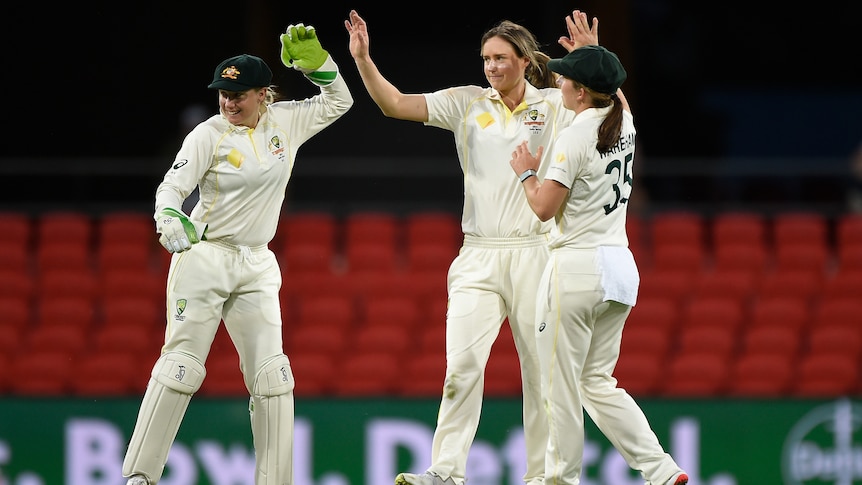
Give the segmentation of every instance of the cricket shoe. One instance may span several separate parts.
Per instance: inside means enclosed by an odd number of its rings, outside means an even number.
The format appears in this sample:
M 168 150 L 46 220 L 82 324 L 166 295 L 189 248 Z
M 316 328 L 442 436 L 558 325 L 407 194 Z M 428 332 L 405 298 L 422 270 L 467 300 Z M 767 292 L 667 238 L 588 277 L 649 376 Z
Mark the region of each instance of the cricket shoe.
M 687 485 L 689 481 L 689 478 L 687 474 L 683 472 L 680 472 L 672 477 L 668 480 L 667 485 Z
M 129 478 L 129 479 L 126 484 L 127 485 L 149 485 L 149 482 L 144 476 L 140 475 L 134 475 Z
M 444 480 L 439 476 L 435 474 L 426 472 L 422 474 L 400 473 L 395 480 L 395 485 L 456 485 L 451 477 Z

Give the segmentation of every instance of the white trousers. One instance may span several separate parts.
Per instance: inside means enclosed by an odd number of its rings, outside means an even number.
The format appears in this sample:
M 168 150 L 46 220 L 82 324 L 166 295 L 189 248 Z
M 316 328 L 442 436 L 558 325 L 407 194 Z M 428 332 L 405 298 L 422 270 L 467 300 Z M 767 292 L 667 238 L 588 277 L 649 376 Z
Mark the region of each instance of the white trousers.
M 596 249 L 572 250 L 553 250 L 537 290 L 537 328 L 536 337 L 542 377 L 542 390 L 548 414 L 550 434 L 545 459 L 545 484 L 580 484 L 584 446 L 584 409 L 602 432 L 621 454 L 632 469 L 639 471 L 649 485 L 663 484 L 676 473 L 682 471 L 669 454 L 664 451 L 642 410 L 625 390 L 617 387 L 613 372 L 618 359 L 624 325 L 632 307 L 613 301 L 604 301 Z
M 541 272 L 548 257 L 547 238 L 543 236 L 498 239 L 467 237 L 460 252 L 450 267 L 448 278 L 449 303 L 446 330 L 446 353 L 447 367 L 442 398 L 432 445 L 432 463 L 428 470 L 446 479 L 450 477 L 459 485 L 465 481 L 467 457 L 478 427 L 483 400 L 484 371 L 493 345 L 506 318 L 509 322 L 520 361 L 521 376 L 513 375 L 512 379 L 522 378 L 523 416 L 527 461 L 524 479 L 526 483 L 541 481 L 544 471 L 544 456 L 547 440 L 547 421 L 541 406 L 540 374 L 535 342 L 535 292 Z

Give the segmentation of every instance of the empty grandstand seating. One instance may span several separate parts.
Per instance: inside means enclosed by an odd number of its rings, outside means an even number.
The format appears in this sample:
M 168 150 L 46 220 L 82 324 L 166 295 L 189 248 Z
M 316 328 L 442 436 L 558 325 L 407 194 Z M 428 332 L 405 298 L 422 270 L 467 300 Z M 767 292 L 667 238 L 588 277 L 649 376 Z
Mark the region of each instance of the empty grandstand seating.
M 637 256 L 641 280 L 638 300 L 626 323 L 615 377 L 632 395 L 662 397 L 814 398 L 862 394 L 862 217 L 852 214 L 831 217 L 807 212 L 764 214 L 735 211 L 705 215 L 684 210 L 628 217 L 629 240 Z M 283 283 L 281 294 L 285 347 L 297 381 L 296 396 L 365 397 L 369 396 L 440 397 L 444 380 L 448 268 L 461 246 L 460 220 L 454 214 L 426 211 L 403 215 L 369 211 L 343 215 L 309 211 L 284 214 L 272 246 L 282 267 Z M 0 390 L 10 395 L 43 396 L 62 394 L 82 396 L 140 395 L 164 337 L 164 302 L 168 254 L 157 244 L 151 215 L 118 211 L 99 216 L 58 211 L 37 216 L 0 213 L 0 222 L 7 228 L 0 241 Z M 207 364 L 208 377 L 200 392 L 216 397 L 246 394 L 233 345 L 221 329 Z M 493 351 L 486 370 L 486 395 L 502 397 L 521 395 L 520 369 L 507 325 Z M 147 356 L 132 366 L 119 354 Z M 39 377 L 24 381 L 21 373 Z

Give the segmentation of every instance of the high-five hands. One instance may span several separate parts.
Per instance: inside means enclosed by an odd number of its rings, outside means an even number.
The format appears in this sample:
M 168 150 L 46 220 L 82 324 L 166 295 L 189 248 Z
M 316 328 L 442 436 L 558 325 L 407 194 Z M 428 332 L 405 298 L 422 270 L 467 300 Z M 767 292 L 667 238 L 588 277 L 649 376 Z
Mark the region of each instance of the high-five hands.
M 366 23 L 355 10 L 351 10 L 348 19 L 344 21 L 345 27 L 349 34 L 349 50 L 353 58 L 364 58 L 368 56 L 369 48 L 369 37 Z
M 281 60 L 286 67 L 292 67 L 306 73 L 318 70 L 325 62 L 329 54 L 320 44 L 314 27 L 300 23 L 295 25 L 289 25 L 285 33 L 280 36 L 282 46 L 281 53 Z
M 568 33 L 568 37 L 562 35 L 557 42 L 569 52 L 585 45 L 599 45 L 597 27 L 598 29 L 598 18 L 593 16 L 593 22 L 591 27 L 589 23 L 586 14 L 578 10 L 574 10 L 571 16 L 565 17 Z

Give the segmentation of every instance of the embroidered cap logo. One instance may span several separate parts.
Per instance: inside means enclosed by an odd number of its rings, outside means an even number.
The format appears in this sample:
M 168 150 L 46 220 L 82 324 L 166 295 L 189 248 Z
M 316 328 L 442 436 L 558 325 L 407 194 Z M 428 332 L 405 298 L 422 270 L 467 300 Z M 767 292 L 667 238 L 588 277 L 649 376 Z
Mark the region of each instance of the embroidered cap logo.
M 241 73 L 235 66 L 231 66 L 226 68 L 222 71 L 221 78 L 228 78 L 234 80 L 238 79 L 239 74 Z

